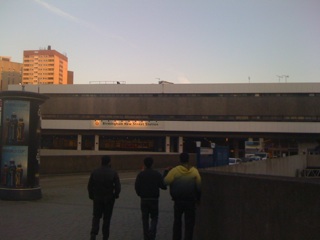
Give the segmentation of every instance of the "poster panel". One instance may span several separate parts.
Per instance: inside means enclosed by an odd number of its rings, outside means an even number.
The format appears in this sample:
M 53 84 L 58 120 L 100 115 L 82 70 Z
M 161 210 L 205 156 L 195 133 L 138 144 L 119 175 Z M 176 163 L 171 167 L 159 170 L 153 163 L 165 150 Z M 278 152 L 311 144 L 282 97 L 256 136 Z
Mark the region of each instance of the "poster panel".
M 3 117 L 3 128 L 2 141 L 3 145 L 28 145 L 29 128 L 30 108 L 30 101 L 12 100 L 4 100 Z
M 2 150 L 2 158 L 3 160 L 1 168 L 3 170 L 1 182 L 2 185 L 8 187 L 24 187 L 27 180 L 27 176 L 28 172 L 27 173 L 28 155 L 28 146 L 4 146 Z

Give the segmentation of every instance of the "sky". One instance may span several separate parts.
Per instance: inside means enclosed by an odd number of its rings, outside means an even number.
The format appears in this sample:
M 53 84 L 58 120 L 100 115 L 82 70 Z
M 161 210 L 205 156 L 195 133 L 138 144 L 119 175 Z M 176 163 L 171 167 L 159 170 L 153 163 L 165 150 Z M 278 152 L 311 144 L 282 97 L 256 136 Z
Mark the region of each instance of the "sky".
M 13 62 L 23 62 L 23 51 L 43 49 L 50 45 L 52 49 L 68 56 L 68 70 L 74 71 L 74 84 L 87 84 L 99 81 L 119 81 L 128 84 L 157 84 L 160 80 L 175 83 L 249 83 L 286 82 L 320 82 L 320 0 L 314 0 L 109 0 L 0 0 L 0 56 L 10 56 Z

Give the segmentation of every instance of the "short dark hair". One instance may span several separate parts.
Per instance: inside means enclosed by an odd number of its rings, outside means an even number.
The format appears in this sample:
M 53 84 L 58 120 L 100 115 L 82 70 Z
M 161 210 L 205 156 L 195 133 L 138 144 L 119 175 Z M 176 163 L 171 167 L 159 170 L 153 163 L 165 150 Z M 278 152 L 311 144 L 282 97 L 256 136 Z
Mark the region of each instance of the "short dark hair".
M 189 162 L 189 154 L 186 152 L 184 152 L 180 154 L 180 162 L 184 163 Z
M 153 164 L 153 158 L 149 157 L 146 157 L 144 160 L 144 165 L 148 168 L 150 168 Z
M 106 166 L 110 163 L 111 159 L 110 156 L 106 156 L 108 155 L 104 156 L 101 158 L 101 164 L 102 166 Z

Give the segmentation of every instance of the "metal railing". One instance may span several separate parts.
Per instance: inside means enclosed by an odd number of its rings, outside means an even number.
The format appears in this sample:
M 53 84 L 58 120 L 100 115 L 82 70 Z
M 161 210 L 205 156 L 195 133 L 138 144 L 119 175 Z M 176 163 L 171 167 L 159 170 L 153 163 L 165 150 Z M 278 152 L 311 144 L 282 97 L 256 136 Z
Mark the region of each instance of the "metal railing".
M 303 171 L 302 169 L 301 175 L 302 177 L 309 178 L 319 178 L 320 176 L 320 169 L 304 169 Z

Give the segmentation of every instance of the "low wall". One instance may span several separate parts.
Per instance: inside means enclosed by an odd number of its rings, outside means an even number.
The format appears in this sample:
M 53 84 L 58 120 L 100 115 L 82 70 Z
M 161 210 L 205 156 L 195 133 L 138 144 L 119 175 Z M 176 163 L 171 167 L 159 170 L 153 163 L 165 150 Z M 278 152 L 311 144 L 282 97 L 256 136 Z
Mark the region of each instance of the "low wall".
M 313 240 L 319 238 L 320 228 L 320 186 L 319 182 L 307 180 L 300 178 L 276 177 L 241 174 L 229 173 L 221 173 L 203 170 L 201 171 L 202 181 L 202 199 L 197 211 L 196 225 L 195 230 L 197 239 L 202 240 L 212 239 L 235 240 L 259 239 L 260 240 L 283 240 L 287 239 L 294 240 Z
M 113 169 L 120 170 L 138 170 L 143 168 L 143 162 L 144 158 L 148 156 L 153 157 L 154 161 L 153 168 L 166 168 L 170 166 L 174 166 L 179 164 L 179 153 L 172 153 L 168 154 L 160 153 L 141 153 L 133 152 L 135 153 L 103 152 L 99 152 L 81 151 L 81 153 L 76 151 L 41 151 L 40 174 L 60 174 L 83 173 L 89 173 L 94 169 L 100 166 L 101 162 L 101 157 L 104 155 L 109 155 L 111 158 L 111 164 Z M 190 160 L 191 164 L 195 164 L 195 155 L 190 153 Z

